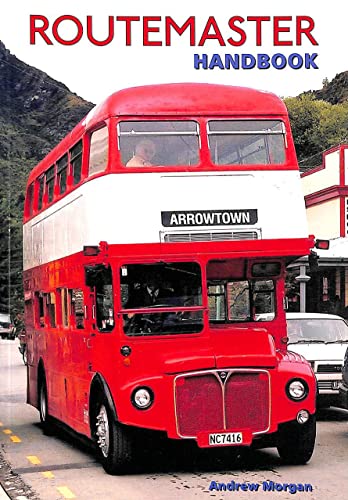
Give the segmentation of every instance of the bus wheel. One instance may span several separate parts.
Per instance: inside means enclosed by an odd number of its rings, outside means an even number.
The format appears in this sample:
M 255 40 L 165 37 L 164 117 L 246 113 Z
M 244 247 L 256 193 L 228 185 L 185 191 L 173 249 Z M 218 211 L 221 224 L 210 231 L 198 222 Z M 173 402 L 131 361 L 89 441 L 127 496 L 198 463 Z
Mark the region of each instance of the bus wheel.
M 45 375 L 44 374 L 41 378 L 39 386 L 39 411 L 41 424 L 44 434 L 49 436 L 53 434 L 53 423 L 51 418 L 48 413 L 48 406 L 47 387 Z
M 292 422 L 281 425 L 278 432 L 278 444 L 277 446 L 278 452 L 283 461 L 289 464 L 300 465 L 307 463 L 310 459 L 313 453 L 316 435 L 316 420 L 315 416 L 311 416 L 309 420 L 304 424 L 299 424 L 296 422 Z
M 106 472 L 113 475 L 121 474 L 125 473 L 129 470 L 133 460 L 133 441 L 131 431 L 117 422 L 111 412 L 106 398 L 97 405 L 94 424 L 95 428 L 92 431 L 96 445 L 99 458 Z

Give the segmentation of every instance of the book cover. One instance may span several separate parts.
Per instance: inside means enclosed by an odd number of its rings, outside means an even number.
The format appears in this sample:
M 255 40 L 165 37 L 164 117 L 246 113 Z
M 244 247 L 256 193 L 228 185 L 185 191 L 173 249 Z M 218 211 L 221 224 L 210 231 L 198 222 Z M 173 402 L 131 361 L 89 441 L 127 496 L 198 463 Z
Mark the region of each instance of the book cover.
M 307 465 L 288 466 L 280 459 L 275 448 L 249 451 L 227 447 L 207 451 L 180 445 L 180 440 L 162 443 L 146 433 L 135 438 L 149 450 L 137 463 L 134 473 L 120 477 L 106 476 L 91 450 L 74 435 L 72 441 L 64 428 L 49 438 L 42 434 L 37 411 L 26 403 L 26 383 L 33 373 L 22 361 L 18 336 L 23 327 L 24 302 L 31 299 L 28 282 L 23 284 L 22 226 L 27 180 L 34 167 L 87 115 L 92 118 L 98 104 L 117 91 L 146 85 L 194 83 L 242 87 L 273 93 L 284 101 L 289 111 L 297 155 L 302 172 L 322 165 L 324 152 L 347 142 L 348 120 L 347 34 L 345 17 L 339 4 L 326 5 L 310 0 L 288 4 L 269 0 L 262 2 L 246 0 L 241 4 L 221 2 L 205 3 L 195 0 L 186 4 L 136 0 L 123 4 L 108 0 L 97 2 L 77 0 L 55 3 L 39 0 L 15 0 L 2 6 L 0 21 L 0 324 L 6 325 L 0 332 L 0 363 L 2 374 L 0 385 L 0 483 L 10 498 L 24 499 L 69 498 L 110 498 L 121 499 L 226 497 L 232 495 L 247 499 L 263 495 L 267 498 L 290 498 L 299 493 L 305 498 L 326 499 L 346 490 L 347 411 L 331 406 L 317 412 L 317 435 L 314 455 Z M 249 207 L 228 210 L 228 193 L 222 188 L 223 199 L 214 212 L 193 206 L 188 210 L 166 210 L 161 213 L 163 227 L 193 225 L 197 234 L 203 220 L 210 220 L 224 232 L 224 218 L 244 217 L 246 226 L 250 215 L 257 222 L 257 210 Z M 76 333 L 86 317 L 80 287 L 54 295 L 42 289 L 35 314 L 39 315 L 45 299 L 48 317 L 57 305 L 62 318 L 62 331 L 70 313 Z M 348 305 L 348 297 L 343 299 L 347 272 L 344 264 L 338 272 L 333 261 L 329 277 L 322 280 L 320 289 L 327 306 L 331 295 L 342 299 L 342 308 Z M 318 237 L 335 238 L 330 228 L 340 226 L 339 237 L 346 237 L 344 223 L 324 217 L 314 223 L 316 230 L 326 229 Z M 104 420 L 108 402 L 98 416 L 97 433 L 104 453 L 109 422 Z M 301 299 L 295 271 L 288 286 L 290 305 L 297 311 Z M 69 150 L 69 160 L 75 173 L 66 183 L 72 185 L 78 168 L 79 146 L 76 142 Z M 61 331 L 57 336 L 54 355 L 62 361 L 68 351 Z M 98 328 L 106 332 L 114 326 L 113 310 L 109 307 Z M 120 283 L 126 286 L 135 266 L 121 267 Z M 238 432 L 227 435 L 214 433 L 213 441 L 241 439 Z M 143 404 L 154 395 L 141 386 L 136 398 Z M 317 207 L 334 189 L 330 179 L 322 198 L 315 201 Z M 75 351 L 75 362 L 81 378 L 85 377 L 81 360 Z M 198 314 L 191 303 L 186 302 L 182 314 Z M 195 267 L 181 263 L 180 273 L 192 274 Z M 69 393 L 68 375 L 62 378 L 61 392 Z M 126 209 L 141 212 L 134 196 Z M 86 423 L 89 409 L 73 394 L 83 410 Z M 202 183 L 204 197 L 210 198 L 209 185 Z M 344 186 L 340 186 L 341 206 L 346 197 Z M 87 348 L 94 339 L 87 338 L 79 349 Z M 64 163 L 57 162 L 57 175 L 64 171 Z M 129 360 L 128 345 L 124 345 L 122 356 Z M 267 208 L 275 214 L 277 210 L 269 199 Z M 95 224 L 106 229 L 108 225 L 98 219 Z M 253 402 L 246 401 L 244 405 L 252 411 Z M 133 286 L 139 293 L 140 284 L 134 281 Z M 152 356 L 146 347 L 142 355 Z M 314 290 L 309 301 L 317 300 Z M 74 308 L 68 311 L 70 298 Z

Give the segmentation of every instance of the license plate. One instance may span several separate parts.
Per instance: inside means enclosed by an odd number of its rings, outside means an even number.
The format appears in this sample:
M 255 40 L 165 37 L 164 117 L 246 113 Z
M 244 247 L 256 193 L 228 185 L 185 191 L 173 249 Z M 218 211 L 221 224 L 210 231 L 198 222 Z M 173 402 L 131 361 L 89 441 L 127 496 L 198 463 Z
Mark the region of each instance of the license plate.
M 219 433 L 209 434 L 209 446 L 234 445 L 242 445 L 243 443 L 243 434 L 240 432 L 234 432 L 232 433 Z

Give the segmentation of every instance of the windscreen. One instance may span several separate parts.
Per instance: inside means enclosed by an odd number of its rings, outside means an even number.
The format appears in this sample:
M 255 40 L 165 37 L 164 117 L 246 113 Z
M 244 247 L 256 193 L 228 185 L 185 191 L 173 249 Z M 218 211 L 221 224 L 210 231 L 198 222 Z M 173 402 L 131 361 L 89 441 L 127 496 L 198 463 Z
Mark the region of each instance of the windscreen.
M 130 336 L 137 335 L 155 335 L 193 333 L 201 331 L 203 324 L 201 273 L 200 266 L 193 262 L 176 262 L 174 263 L 135 264 L 126 264 L 122 266 L 120 272 L 122 310 L 130 310 L 123 315 L 123 325 L 125 333 Z
M 331 343 L 336 342 L 348 342 L 348 327 L 344 320 L 336 319 L 319 319 L 310 318 L 306 319 L 288 319 L 287 323 L 289 343 L 323 342 Z

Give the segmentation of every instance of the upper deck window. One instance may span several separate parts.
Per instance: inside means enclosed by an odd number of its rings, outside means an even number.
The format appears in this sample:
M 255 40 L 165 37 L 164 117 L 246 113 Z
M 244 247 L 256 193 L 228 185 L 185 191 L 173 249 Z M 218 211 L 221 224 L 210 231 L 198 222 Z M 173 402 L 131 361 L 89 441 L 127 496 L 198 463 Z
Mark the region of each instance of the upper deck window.
M 191 121 L 129 121 L 125 122 L 121 122 L 118 126 L 119 147 L 121 152 L 122 163 L 128 167 L 197 165 L 199 158 L 199 132 L 198 123 Z
M 106 167 L 107 163 L 108 153 L 108 129 L 105 125 L 104 127 L 99 129 L 92 133 L 90 141 L 89 167 L 89 175 L 104 171 Z
M 34 196 L 34 183 L 31 183 L 28 188 L 27 190 L 26 201 L 26 215 L 30 215 L 29 216 L 33 214 Z
M 43 205 L 44 189 L 45 178 L 43 174 L 39 179 L 39 186 L 38 201 L 38 205 L 37 209 L 40 210 L 41 210 Z
M 72 169 L 73 182 L 73 186 L 79 183 L 81 179 L 82 167 L 82 141 L 79 141 L 70 151 L 70 161 Z
M 48 169 L 45 176 L 46 178 L 46 187 L 47 199 L 49 203 L 53 200 L 54 194 L 55 174 L 55 167 L 54 165 Z
M 254 165 L 283 164 L 285 161 L 285 149 L 286 145 L 285 136 L 285 128 L 284 123 L 278 120 L 220 120 L 208 122 L 208 133 L 210 153 L 213 162 L 217 165 Z
M 68 156 L 66 153 L 57 163 L 57 171 L 58 177 L 59 193 L 61 194 L 65 192 L 67 188 L 68 163 Z

